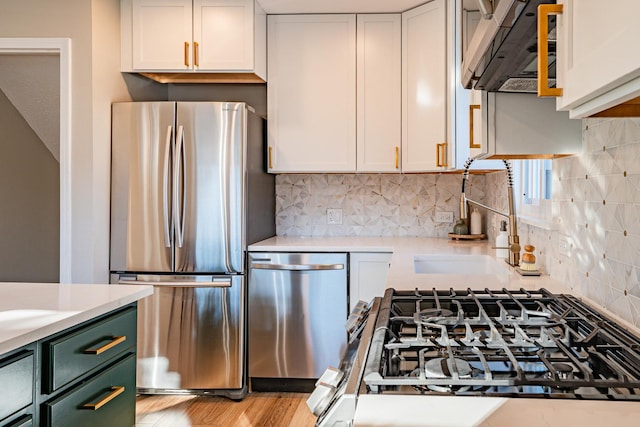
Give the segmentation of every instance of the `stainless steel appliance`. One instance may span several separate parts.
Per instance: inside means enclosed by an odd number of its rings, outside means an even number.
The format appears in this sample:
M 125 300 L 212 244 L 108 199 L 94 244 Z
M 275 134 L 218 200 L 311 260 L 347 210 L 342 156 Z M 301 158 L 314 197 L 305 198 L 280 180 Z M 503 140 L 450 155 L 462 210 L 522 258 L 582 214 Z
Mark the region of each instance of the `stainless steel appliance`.
M 131 102 L 112 104 L 112 184 L 110 269 L 113 283 L 147 283 L 155 286 L 154 296 L 139 302 L 139 321 L 137 386 L 141 393 L 182 393 L 219 394 L 241 399 L 247 392 L 246 354 L 246 264 L 245 253 L 247 245 L 275 235 L 274 178 L 264 172 L 264 120 L 255 115 L 250 107 L 243 103 L 223 102 Z
M 463 56 L 461 75 L 462 85 L 467 88 L 490 91 L 525 92 L 537 92 L 538 63 L 537 52 L 537 27 L 538 5 L 548 3 L 556 3 L 556 0 L 493 0 L 490 13 L 486 7 L 480 7 L 482 16 Z M 548 26 L 551 33 L 549 37 L 548 58 L 549 84 L 553 87 L 555 83 L 555 16 L 551 15 Z M 481 5 L 488 5 L 487 0 L 477 2 Z
M 249 369 L 252 390 L 309 391 L 328 365 L 337 367 L 347 343 L 346 323 L 348 306 L 347 295 L 347 253 L 264 253 L 252 252 L 249 256 Z
M 545 290 L 430 290 L 400 291 L 388 289 L 383 298 L 374 300 L 364 326 L 357 351 L 343 362 L 344 374 L 327 373 L 328 382 L 320 383 L 310 398 L 310 406 L 319 416 L 317 425 L 360 425 L 384 425 L 392 416 L 396 426 L 415 425 L 416 417 L 428 416 L 423 425 L 480 425 L 485 418 L 513 407 L 509 402 L 512 398 L 526 399 L 527 415 L 527 425 L 555 425 L 551 413 L 566 424 L 568 414 L 585 413 L 593 420 L 624 411 L 635 423 L 640 412 L 640 338 L 572 295 L 552 294 Z M 468 408 L 462 413 L 450 412 L 461 407 Z M 505 425 L 490 422 L 486 425 Z

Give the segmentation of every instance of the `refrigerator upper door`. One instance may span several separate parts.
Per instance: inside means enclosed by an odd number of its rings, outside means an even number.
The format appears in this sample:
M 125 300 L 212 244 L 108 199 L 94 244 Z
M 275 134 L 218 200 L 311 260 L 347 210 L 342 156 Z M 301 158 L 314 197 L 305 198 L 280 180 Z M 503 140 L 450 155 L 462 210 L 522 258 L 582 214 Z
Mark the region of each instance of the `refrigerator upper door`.
M 245 183 L 246 107 L 245 103 L 207 102 L 178 102 L 177 107 L 177 129 L 176 154 L 174 164 L 174 200 L 176 237 L 175 272 L 216 273 L 241 273 L 244 269 L 243 254 L 245 239 L 244 231 Z
M 112 178 L 110 271 L 171 272 L 173 267 L 172 252 L 173 233 L 172 222 L 171 194 L 173 142 L 175 131 L 175 102 L 129 102 L 125 103 L 114 103 L 112 107 Z

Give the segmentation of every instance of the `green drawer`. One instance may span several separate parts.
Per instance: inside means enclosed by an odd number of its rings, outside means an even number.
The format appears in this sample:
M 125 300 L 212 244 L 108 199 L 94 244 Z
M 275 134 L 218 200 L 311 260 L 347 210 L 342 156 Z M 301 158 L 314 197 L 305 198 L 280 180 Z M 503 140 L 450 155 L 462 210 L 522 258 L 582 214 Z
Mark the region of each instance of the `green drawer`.
M 0 421 L 28 406 L 32 404 L 33 400 L 34 366 L 34 362 L 35 358 L 33 350 L 25 350 L 0 361 L 0 384 L 4 390 L 0 395 Z
M 135 354 L 131 354 L 98 374 L 89 381 L 82 383 L 59 397 L 43 404 L 41 410 L 41 417 L 44 426 L 58 426 L 62 427 L 77 426 L 105 427 L 122 426 L 133 426 L 135 422 L 135 399 L 136 395 L 135 380 L 136 359 Z M 95 408 L 87 407 L 87 405 L 95 405 L 100 407 Z
M 43 355 L 43 393 L 50 393 L 97 367 L 134 348 L 136 344 L 137 316 L 137 310 L 134 306 L 98 321 L 79 328 L 71 332 L 43 343 L 42 347 Z

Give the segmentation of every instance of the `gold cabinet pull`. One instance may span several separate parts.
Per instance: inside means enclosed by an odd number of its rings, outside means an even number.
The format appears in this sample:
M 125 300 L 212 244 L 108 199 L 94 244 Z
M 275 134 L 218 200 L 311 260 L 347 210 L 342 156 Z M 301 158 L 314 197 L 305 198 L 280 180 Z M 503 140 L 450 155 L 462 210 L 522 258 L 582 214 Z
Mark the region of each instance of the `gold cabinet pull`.
M 197 67 L 199 66 L 198 52 L 199 46 L 198 42 L 194 42 L 193 48 L 194 66 Z
M 268 168 L 271 169 L 273 168 L 272 161 L 272 147 L 268 147 Z
M 448 165 L 446 159 L 446 148 L 448 144 L 449 143 L 445 142 L 440 144 L 436 144 L 436 166 L 439 167 L 448 167 Z M 441 158 L 440 153 L 442 153 L 442 160 L 441 162 Z
M 481 148 L 481 144 L 474 141 L 474 110 L 480 110 L 480 105 L 476 104 L 470 104 L 469 107 L 469 148 L 473 149 L 476 148 Z
M 121 394 L 125 391 L 125 386 L 112 386 L 111 391 L 108 395 L 101 399 L 97 402 L 93 403 L 87 403 L 82 406 L 83 409 L 97 410 L 108 403 L 116 397 Z
M 395 168 L 398 169 L 399 169 L 399 148 L 397 145 L 395 148 Z
M 537 49 L 538 53 L 538 97 L 553 97 L 562 96 L 563 92 L 562 88 L 550 88 L 549 84 L 548 69 L 549 65 L 548 56 L 548 18 L 550 14 L 560 14 L 563 10 L 563 4 L 542 4 L 538 6 L 538 45 Z
M 187 67 L 189 67 L 190 63 L 189 62 L 189 42 L 184 41 L 184 65 Z
M 126 340 L 126 336 L 113 336 L 110 342 L 100 347 L 96 348 L 85 349 L 84 352 L 86 354 L 93 354 L 98 355 L 118 345 Z

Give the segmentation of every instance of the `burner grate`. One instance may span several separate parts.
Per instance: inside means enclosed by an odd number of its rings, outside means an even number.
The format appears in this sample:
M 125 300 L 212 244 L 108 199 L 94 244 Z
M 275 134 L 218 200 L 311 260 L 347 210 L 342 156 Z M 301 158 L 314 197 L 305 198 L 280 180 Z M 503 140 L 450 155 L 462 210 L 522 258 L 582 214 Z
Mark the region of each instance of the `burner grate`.
M 543 289 L 538 291 L 480 290 L 434 290 L 428 291 L 402 291 L 388 290 L 383 300 L 363 381 L 372 393 L 403 392 L 466 395 L 513 396 L 640 400 L 640 340 L 595 310 L 570 295 L 554 295 Z

